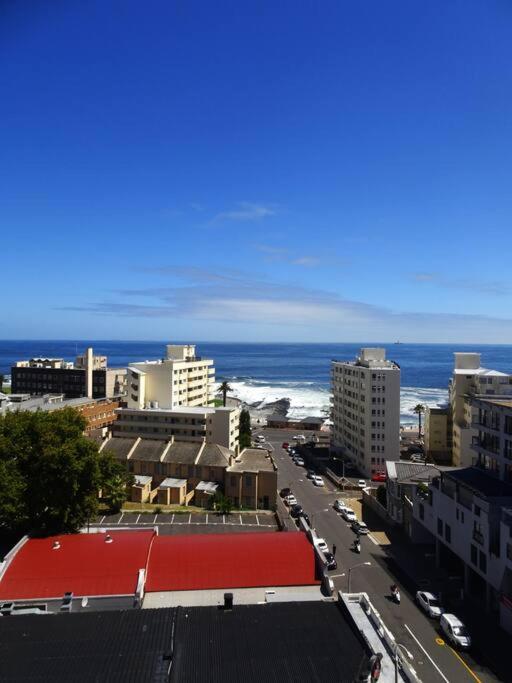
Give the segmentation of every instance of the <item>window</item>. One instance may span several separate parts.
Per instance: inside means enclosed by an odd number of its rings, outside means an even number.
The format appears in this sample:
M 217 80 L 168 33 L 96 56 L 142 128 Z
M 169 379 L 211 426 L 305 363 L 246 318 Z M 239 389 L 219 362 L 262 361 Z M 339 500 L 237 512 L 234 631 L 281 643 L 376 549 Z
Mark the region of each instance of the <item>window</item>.
M 425 505 L 421 504 L 419 506 L 419 516 L 421 520 L 424 520 L 424 506 Z
M 442 519 L 438 517 L 437 520 L 437 530 L 438 534 L 442 536 L 443 534 L 443 523 Z
M 246 475 L 245 478 L 245 485 L 249 487 L 252 486 L 252 476 L 250 475 Z
M 474 507 L 474 512 L 475 516 L 479 517 L 480 515 L 481 510 L 479 506 L 475 504 Z
M 477 565 L 477 561 L 478 551 L 476 546 L 472 545 L 471 546 L 471 560 L 472 564 Z
M 451 527 L 447 524 L 445 524 L 445 538 L 448 543 L 451 543 Z
M 484 552 L 480 551 L 479 556 L 479 564 L 480 570 L 484 573 L 486 573 L 487 565 L 487 560 L 486 556 Z

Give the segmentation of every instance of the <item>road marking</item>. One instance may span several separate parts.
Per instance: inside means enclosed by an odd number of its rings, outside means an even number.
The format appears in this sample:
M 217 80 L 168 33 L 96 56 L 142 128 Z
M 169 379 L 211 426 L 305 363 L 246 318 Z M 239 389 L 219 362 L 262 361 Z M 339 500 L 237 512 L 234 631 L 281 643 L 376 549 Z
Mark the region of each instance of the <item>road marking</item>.
M 257 525 L 260 526 L 260 524 L 259 520 L 258 515 L 256 515 Z
M 427 657 L 437 671 L 446 683 L 449 683 L 449 681 L 432 658 L 425 649 L 421 643 L 408 626 L 407 624 L 403 624 L 418 645 Z
M 343 577 L 347 574 L 344 573 L 340 573 L 342 574 L 336 574 L 330 575 L 330 578 L 334 578 Z
M 478 678 L 478 677 L 467 664 L 463 658 L 450 646 L 448 645 L 449 648 L 455 656 L 462 664 L 473 678 L 474 678 L 477 683 L 482 683 L 481 679 Z
M 378 546 L 379 544 L 377 540 L 370 534 L 367 535 L 367 536 L 371 541 L 373 543 Z
M 175 515 L 174 513 L 173 513 L 171 521 L 171 525 L 172 524 L 174 523 Z
M 155 514 L 154 521 L 153 519 L 153 524 L 156 524 L 156 522 L 158 514 Z
M 101 525 L 104 521 L 106 516 L 104 515 L 100 521 L 99 524 Z
M 190 524 L 191 523 L 191 519 L 192 515 L 190 512 L 189 517 L 188 523 Z
M 223 524 L 227 523 L 226 522 L 225 520 L 225 516 L 223 513 Z
M 120 518 L 117 523 L 118 524 L 120 524 L 122 519 L 124 515 L 124 513 L 122 513 Z
M 437 644 L 441 646 L 445 645 L 445 641 L 441 638 L 436 638 L 435 640 Z
M 139 514 L 135 523 L 136 524 L 138 524 L 139 520 L 141 515 Z

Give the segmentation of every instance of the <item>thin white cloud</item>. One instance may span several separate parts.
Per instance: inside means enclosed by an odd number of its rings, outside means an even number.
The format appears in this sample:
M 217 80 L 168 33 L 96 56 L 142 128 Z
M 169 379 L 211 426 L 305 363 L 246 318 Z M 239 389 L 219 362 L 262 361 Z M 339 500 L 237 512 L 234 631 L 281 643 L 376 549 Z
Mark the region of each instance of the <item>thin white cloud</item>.
M 245 202 L 239 202 L 236 208 L 218 213 L 213 217 L 212 222 L 217 223 L 227 221 L 236 221 L 240 222 L 249 221 L 257 221 L 267 217 L 276 215 L 276 211 L 274 207 L 267 205 Z
M 432 272 L 420 272 L 412 274 L 413 280 L 422 283 L 429 283 L 442 288 L 459 290 L 476 292 L 477 293 L 498 296 L 504 296 L 512 292 L 510 285 L 504 282 L 487 280 L 475 276 L 466 278 L 455 278 L 447 277 L 441 274 Z

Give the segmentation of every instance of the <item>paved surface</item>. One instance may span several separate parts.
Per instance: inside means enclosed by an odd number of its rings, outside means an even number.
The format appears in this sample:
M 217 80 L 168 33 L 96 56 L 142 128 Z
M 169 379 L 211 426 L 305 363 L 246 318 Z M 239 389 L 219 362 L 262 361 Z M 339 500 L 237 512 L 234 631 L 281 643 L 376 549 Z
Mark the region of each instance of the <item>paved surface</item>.
M 263 513 L 253 514 L 241 513 L 232 513 L 228 515 L 221 515 L 214 513 L 168 513 L 162 514 L 126 512 L 113 515 L 101 516 L 91 521 L 91 526 L 120 528 L 133 527 L 145 528 L 158 526 L 160 534 L 225 533 L 259 531 L 277 531 L 277 524 L 273 514 Z
M 403 644 L 414 656 L 413 666 L 424 683 L 476 683 L 500 680 L 474 654 L 456 652 L 446 644 L 439 644 L 441 634 L 438 629 L 438 623 L 430 620 L 419 610 L 414 601 L 414 588 L 419 589 L 419 584 L 407 591 L 400 580 L 399 562 L 417 561 L 421 569 L 423 557 L 413 556 L 419 552 L 407 543 L 390 557 L 390 546 L 381 546 L 377 534 L 383 532 L 382 528 L 368 538 L 362 537 L 361 554 L 357 556 L 349 549 L 355 537 L 349 526 L 335 511 L 332 506 L 335 499 L 342 496 L 325 477 L 325 488 L 315 487 L 306 477 L 304 468 L 296 466 L 281 446 L 282 441 L 290 441 L 293 432 L 265 429 L 264 433 L 274 449 L 274 457 L 279 469 L 278 476 L 279 488 L 290 487 L 308 514 L 319 535 L 325 538 L 331 548 L 335 543 L 338 569 L 330 573 L 337 590 L 348 591 L 348 569 L 362 562 L 372 562 L 371 566 L 356 567 L 351 573 L 351 592 L 365 591 L 400 644 Z M 402 600 L 399 606 L 389 599 L 389 586 L 398 580 L 402 590 Z M 418 581 L 428 581 L 428 576 L 422 576 L 420 568 L 416 574 Z M 354 492 L 346 492 L 346 498 L 354 497 Z

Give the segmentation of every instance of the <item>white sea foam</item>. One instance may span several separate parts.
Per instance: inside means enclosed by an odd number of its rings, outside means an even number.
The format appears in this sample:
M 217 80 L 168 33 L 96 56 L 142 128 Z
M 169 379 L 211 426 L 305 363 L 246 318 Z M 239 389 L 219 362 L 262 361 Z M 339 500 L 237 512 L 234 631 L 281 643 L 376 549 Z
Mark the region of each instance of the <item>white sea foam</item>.
M 324 415 L 330 410 L 330 391 L 312 382 L 281 382 L 273 384 L 260 380 L 234 378 L 229 380 L 230 385 L 233 391 L 231 395 L 241 400 L 247 404 L 261 404 L 257 407 L 263 408 L 268 404 L 284 398 L 290 399 L 290 408 L 288 415 L 293 418 L 300 419 L 309 416 L 317 416 Z M 430 406 L 435 406 L 446 402 L 448 396 L 447 390 L 434 388 L 408 387 L 401 387 L 401 394 L 400 409 L 402 422 L 417 422 L 417 417 L 412 410 L 419 403 Z

